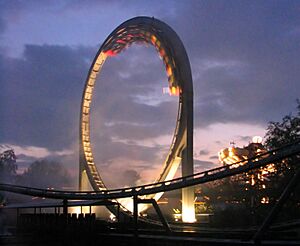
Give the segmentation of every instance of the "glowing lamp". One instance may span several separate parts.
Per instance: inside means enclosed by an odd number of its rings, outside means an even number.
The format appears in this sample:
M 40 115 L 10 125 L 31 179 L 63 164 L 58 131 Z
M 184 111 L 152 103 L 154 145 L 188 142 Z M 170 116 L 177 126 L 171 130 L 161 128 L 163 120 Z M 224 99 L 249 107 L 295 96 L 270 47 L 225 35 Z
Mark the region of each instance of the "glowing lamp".
M 168 76 L 171 76 L 172 72 L 172 70 L 170 66 L 168 64 L 166 67 L 166 71 Z
M 114 56 L 117 54 L 112 50 L 107 50 L 105 53 L 105 55 L 110 56 L 108 57 Z
M 160 56 L 163 57 L 166 55 L 165 50 L 164 49 L 160 49 L 159 52 Z
M 151 41 L 154 46 L 156 44 L 154 43 L 158 40 L 157 39 L 153 34 L 151 37 Z
M 177 86 L 174 86 L 170 87 L 170 95 L 178 96 L 179 95 L 181 91 L 179 87 Z

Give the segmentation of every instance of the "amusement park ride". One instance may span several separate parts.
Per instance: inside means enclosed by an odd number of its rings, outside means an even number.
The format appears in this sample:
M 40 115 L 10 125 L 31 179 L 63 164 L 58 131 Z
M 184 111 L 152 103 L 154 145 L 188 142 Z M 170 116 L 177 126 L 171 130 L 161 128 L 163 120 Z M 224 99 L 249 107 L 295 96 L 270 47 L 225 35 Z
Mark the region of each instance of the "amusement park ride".
M 120 213 L 133 218 L 136 234 L 138 230 L 137 224 L 139 213 L 147 209 L 149 203 L 154 206 L 161 221 L 156 223 L 164 226 L 170 233 L 170 227 L 161 214 L 156 201 L 160 199 L 164 192 L 182 189 L 182 222 L 195 223 L 194 186 L 236 175 L 260 168 L 262 175 L 286 158 L 293 156 L 299 156 L 300 150 L 300 142 L 294 142 L 280 148 L 271 150 L 264 149 L 258 137 L 246 148 L 238 148 L 234 146 L 220 151 L 219 158 L 223 165 L 219 167 L 194 174 L 193 169 L 193 85 L 190 65 L 186 51 L 180 39 L 173 29 L 161 21 L 148 17 L 136 17 L 121 24 L 108 36 L 98 51 L 88 72 L 82 97 L 80 116 L 79 136 L 80 140 L 79 151 L 79 191 L 71 191 L 35 188 L 9 184 L 0 183 L 0 191 L 6 191 L 26 195 L 60 200 L 64 219 L 68 217 L 68 209 L 71 203 L 81 206 L 91 201 L 95 204 L 105 205 L 113 213 Z M 97 169 L 92 150 L 90 126 L 90 115 L 93 93 L 97 77 L 101 72 L 106 59 L 114 57 L 134 43 L 144 43 L 153 45 L 164 62 L 169 84 L 169 93 L 179 97 L 178 111 L 175 130 L 170 148 L 162 167 L 161 173 L 153 183 L 144 185 L 113 189 L 107 189 Z M 269 228 L 271 223 L 299 182 L 300 176 L 300 170 L 298 170 L 288 183 L 275 205 L 253 237 L 251 243 L 259 242 L 265 231 Z M 181 163 L 182 177 L 174 178 L 176 171 Z M 141 203 L 148 205 L 137 207 Z M 215 245 L 213 240 L 210 245 Z M 53 206 L 56 210 L 57 205 Z
M 82 191 L 91 189 L 88 182 L 95 191 L 102 191 L 107 189 L 97 169 L 92 150 L 90 132 L 90 111 L 93 93 L 97 76 L 100 75 L 102 68 L 106 59 L 114 57 L 134 43 L 143 43 L 153 45 L 164 62 L 165 67 L 168 78 L 170 95 L 179 96 L 178 114 L 173 138 L 171 146 L 162 168 L 161 173 L 154 183 L 170 180 L 173 178 L 179 165 L 182 164 L 182 176 L 193 175 L 193 86 L 190 65 L 185 49 L 178 35 L 165 23 L 153 18 L 145 17 L 136 17 L 123 23 L 114 30 L 106 39 L 98 51 L 88 73 L 83 93 L 81 107 L 80 130 L 80 149 L 79 172 L 79 189 Z M 195 222 L 194 195 L 194 190 L 192 187 L 182 188 L 182 222 Z M 122 209 L 128 211 L 132 211 L 132 201 L 123 200 L 119 201 Z M 143 199 L 154 199 L 157 201 L 163 194 L 163 192 L 159 193 L 146 195 Z M 139 211 L 147 209 L 147 206 L 143 206 Z

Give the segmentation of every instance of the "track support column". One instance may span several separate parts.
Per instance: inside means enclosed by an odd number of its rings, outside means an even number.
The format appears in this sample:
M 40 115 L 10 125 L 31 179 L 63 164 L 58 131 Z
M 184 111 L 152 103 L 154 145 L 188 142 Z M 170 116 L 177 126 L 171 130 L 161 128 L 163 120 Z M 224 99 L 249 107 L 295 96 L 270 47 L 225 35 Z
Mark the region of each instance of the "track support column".
M 196 221 L 195 215 L 195 211 L 194 200 L 195 199 L 194 188 L 193 186 L 189 187 L 182 188 L 182 221 L 188 223 L 192 223 Z M 188 155 L 187 150 L 183 150 L 182 161 L 182 176 L 186 176 L 194 174 L 193 173 L 193 160 Z
M 134 227 L 134 232 L 135 236 L 138 236 L 138 197 L 139 196 L 135 195 L 133 197 L 133 211 Z
M 69 200 L 65 199 L 63 201 L 63 214 L 67 219 L 68 211 L 68 201 Z

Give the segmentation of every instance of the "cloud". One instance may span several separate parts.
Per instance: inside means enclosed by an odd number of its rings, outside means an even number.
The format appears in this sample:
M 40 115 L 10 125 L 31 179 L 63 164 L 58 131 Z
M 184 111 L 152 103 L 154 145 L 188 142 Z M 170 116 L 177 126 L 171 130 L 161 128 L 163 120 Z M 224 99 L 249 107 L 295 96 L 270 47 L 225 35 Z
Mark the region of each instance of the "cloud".
M 212 160 L 218 160 L 220 158 L 216 155 L 212 155 L 214 156 L 210 156 L 209 159 Z
M 295 8 L 295 3 L 274 5 L 266 2 L 262 4 L 244 5 L 231 2 L 206 3 L 198 2 L 192 5 L 185 4 L 176 10 L 185 18 L 176 18 L 170 19 L 170 25 L 174 26 L 183 40 L 188 52 L 194 76 L 195 100 L 196 125 L 204 127 L 215 122 L 250 122 L 264 124 L 273 119 L 278 119 L 285 113 L 290 111 L 294 104 L 294 100 L 298 97 L 297 92 L 289 88 L 299 88 L 299 70 L 295 68 L 299 65 L 299 59 L 294 55 L 300 52 L 297 40 L 291 37 L 287 38 L 284 34 L 286 30 L 295 27 L 299 17 Z M 279 14 L 281 10 L 288 15 Z M 271 22 L 271 18 L 277 25 Z
M 5 29 L 5 23 L 3 19 L 3 18 L 0 17 L 0 38 L 1 40 L 1 36 Z
M 74 139 L 74 135 L 78 128 L 80 93 L 88 66 L 84 60 L 88 58 L 91 59 L 89 48 L 73 48 L 62 46 L 45 46 L 27 45 L 25 50 L 23 59 L 17 59 L 5 57 L 1 57 L 0 62 L 1 64 L 0 69 L 3 75 L 0 80 L 4 92 L 8 96 L 0 98 L 2 107 L 0 109 L 1 114 L 5 120 L 0 122 L 1 136 L 0 142 L 16 143 L 19 145 L 30 145 L 48 148 L 55 150 L 63 149 L 69 146 Z
M 194 167 L 195 173 L 200 172 L 211 169 L 217 166 L 216 165 L 216 164 L 212 162 L 208 161 L 206 161 L 194 159 Z
M 238 140 L 245 142 L 248 141 L 246 142 L 251 142 L 253 137 L 254 136 L 237 136 Z
M 141 178 L 141 177 L 137 171 L 135 170 L 125 170 L 123 173 L 122 179 L 123 177 L 124 187 L 125 185 L 129 186 L 133 186 L 137 184 L 137 183 Z
M 202 155 L 208 155 L 210 153 L 207 149 L 203 149 L 199 151 L 199 155 L 201 156 Z

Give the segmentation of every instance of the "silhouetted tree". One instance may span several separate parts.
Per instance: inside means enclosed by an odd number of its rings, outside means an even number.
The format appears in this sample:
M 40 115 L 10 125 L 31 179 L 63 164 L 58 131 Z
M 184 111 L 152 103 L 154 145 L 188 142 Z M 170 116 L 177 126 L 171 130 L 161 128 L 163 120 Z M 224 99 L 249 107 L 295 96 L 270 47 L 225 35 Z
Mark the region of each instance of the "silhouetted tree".
M 297 99 L 297 111 L 298 109 L 297 115 L 290 114 L 283 117 L 282 122 L 270 122 L 268 126 L 266 135 L 265 136 L 265 145 L 270 149 L 280 148 L 281 147 L 291 143 L 300 143 L 300 101 Z M 291 157 L 284 160 L 277 164 L 276 172 L 273 176 L 279 177 L 283 177 L 290 173 L 293 174 L 298 167 L 297 163 L 300 159 L 300 155 L 296 155 Z
M 266 135 L 265 136 L 265 140 L 266 138 L 265 144 L 271 149 L 278 148 L 285 145 L 293 142 L 300 141 L 300 100 L 297 100 L 297 115 L 294 115 L 290 114 L 283 117 L 282 122 L 270 122 L 268 126 Z
M 59 162 L 46 160 L 40 160 L 32 163 L 29 167 L 23 174 L 19 176 L 19 182 L 23 185 L 35 187 L 46 188 L 54 187 L 55 188 L 60 188 L 64 186 L 69 186 L 71 181 L 70 175 L 64 167 Z
M 0 154 L 0 182 L 3 183 L 14 183 L 16 175 L 17 166 L 16 161 L 16 157 L 14 152 L 11 148 L 10 150 L 7 150 Z M 0 193 L 0 204 L 4 201 L 4 197 L 3 193 Z
M 297 112 L 295 116 L 291 114 L 284 116 L 281 122 L 270 122 L 268 126 L 266 135 L 265 136 L 265 143 L 268 149 L 272 149 L 279 148 L 288 144 L 295 144 L 300 143 L 300 101 L 297 99 Z M 270 197 L 270 202 L 274 203 L 283 189 L 291 178 L 300 167 L 300 153 L 291 157 L 285 159 L 276 163 L 276 167 L 275 171 L 269 178 L 268 184 L 272 188 L 266 191 L 266 195 Z M 299 183 L 294 193 L 290 200 L 288 205 L 290 209 L 285 209 L 285 214 L 290 214 L 292 217 L 297 215 L 293 212 L 296 204 L 300 202 L 300 185 Z
M 10 150 L 7 150 L 0 154 L 0 182 L 7 182 L 11 183 L 13 182 L 16 175 L 17 166 L 16 161 L 16 157 L 14 152 L 11 148 Z

